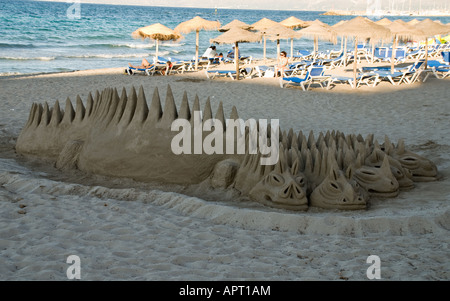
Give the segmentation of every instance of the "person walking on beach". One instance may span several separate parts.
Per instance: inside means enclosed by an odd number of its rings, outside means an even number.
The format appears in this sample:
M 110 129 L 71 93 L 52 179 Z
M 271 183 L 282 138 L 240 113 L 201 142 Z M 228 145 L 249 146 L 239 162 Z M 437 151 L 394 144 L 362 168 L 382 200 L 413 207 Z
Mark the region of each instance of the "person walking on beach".
M 275 68 L 275 77 L 278 77 L 278 72 L 280 72 L 280 76 L 283 77 L 284 75 L 284 70 L 287 70 L 288 68 L 288 61 L 287 54 L 285 51 L 281 51 L 280 56 L 278 60 L 278 62 Z

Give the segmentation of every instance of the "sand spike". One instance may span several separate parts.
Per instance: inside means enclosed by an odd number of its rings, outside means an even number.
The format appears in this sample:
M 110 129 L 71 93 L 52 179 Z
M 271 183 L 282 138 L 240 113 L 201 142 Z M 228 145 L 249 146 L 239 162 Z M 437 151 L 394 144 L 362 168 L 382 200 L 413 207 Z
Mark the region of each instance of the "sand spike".
M 233 106 L 230 114 L 230 118 L 231 120 L 235 120 L 239 119 L 238 112 L 237 113 L 237 108 L 234 106 Z
M 41 121 L 42 114 L 43 112 L 43 108 L 41 104 L 37 104 L 37 106 L 35 110 L 31 126 L 35 128 L 38 126 Z
M 53 108 L 52 114 L 49 125 L 54 126 L 58 126 L 60 123 L 62 119 L 62 113 L 60 109 L 59 101 L 57 99 Z
M 125 87 L 123 87 L 121 95 L 119 100 L 113 117 L 112 118 L 111 122 L 114 124 L 118 124 L 120 120 L 121 119 L 126 106 L 127 101 L 128 99 Z
M 24 128 L 30 127 L 32 123 L 33 123 L 34 117 L 35 112 L 37 108 L 37 103 L 33 102 L 31 107 L 27 122 Z
M 188 100 L 187 93 L 185 90 L 184 92 L 182 101 L 178 115 L 178 118 L 189 120 L 191 119 L 191 113 Z
M 120 120 L 119 123 L 120 126 L 128 126 L 132 119 L 136 108 L 137 98 L 135 89 L 132 86 L 131 94 L 128 98 L 124 111 Z
M 66 101 L 64 114 L 61 123 L 64 124 L 71 124 L 75 116 L 75 112 L 72 105 L 70 98 L 67 98 Z
M 210 98 L 208 97 L 205 105 L 203 113 L 202 120 L 204 122 L 210 119 L 212 119 L 212 111 L 211 107 Z
M 159 121 L 163 114 L 160 98 L 159 92 L 157 87 L 155 87 L 153 94 L 152 100 L 149 111 L 146 123 L 151 122 L 151 123 L 155 123 Z
M 397 154 L 400 154 L 398 155 L 405 153 L 405 146 L 404 141 L 403 139 L 399 139 L 397 146 Z
M 178 118 L 177 108 L 176 107 L 173 94 L 170 85 L 168 85 L 167 88 L 165 104 L 162 116 L 160 122 L 163 127 L 165 127 L 170 128 L 173 121 Z
M 75 122 L 79 123 L 83 121 L 86 111 L 80 96 L 78 95 L 77 94 L 76 103 L 76 109 L 74 122 Z
M 40 126 L 46 126 L 48 125 L 50 121 L 51 115 L 48 104 L 49 103 L 45 102 L 43 107 L 43 111 L 39 125 Z
M 132 123 L 136 123 L 141 124 L 147 119 L 149 112 L 149 111 L 146 100 L 144 90 L 142 84 L 139 89 L 139 93 L 138 93 L 135 112 L 132 121 Z
M 221 100 L 220 102 L 215 116 L 215 119 L 221 122 L 223 130 L 225 131 L 226 129 L 226 124 L 224 114 L 223 108 L 223 104 Z
M 108 114 L 106 117 L 107 124 L 110 124 L 108 123 L 113 122 L 113 124 L 117 124 L 116 123 L 114 119 L 116 115 L 118 109 L 120 109 L 119 104 L 120 106 L 120 100 L 117 89 L 115 87 L 112 91 L 111 100 L 111 107 L 108 112 Z
M 195 112 L 201 112 L 199 117 L 202 116 L 200 105 L 200 103 L 198 95 L 195 95 L 192 111 L 191 112 L 192 116 L 194 116 Z M 194 118 L 191 117 L 190 123 L 192 128 L 194 128 Z M 201 120 L 196 120 L 196 121 L 201 123 Z
M 86 120 L 92 115 L 93 107 L 93 98 L 91 93 L 89 93 L 86 102 L 86 107 L 85 116 L 84 120 Z
M 309 134 L 307 142 L 308 148 L 312 149 L 314 145 L 315 148 L 315 140 L 313 131 L 311 130 Z

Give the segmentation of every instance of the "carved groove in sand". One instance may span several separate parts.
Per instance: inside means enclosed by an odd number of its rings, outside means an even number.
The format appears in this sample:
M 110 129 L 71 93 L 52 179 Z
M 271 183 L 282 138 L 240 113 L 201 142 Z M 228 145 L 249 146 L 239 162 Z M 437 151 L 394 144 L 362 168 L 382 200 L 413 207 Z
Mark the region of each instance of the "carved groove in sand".
M 338 131 L 320 133 L 316 139 L 311 131 L 307 137 L 301 132 L 294 133 L 292 129 L 279 133 L 279 161 L 274 165 L 260 165 L 261 154 L 208 154 L 175 155 L 171 150 L 171 140 L 178 133 L 170 130 L 172 122 L 178 118 L 192 121 L 193 111 L 200 111 L 199 98 L 195 98 L 192 111 L 185 92 L 180 108 L 176 107 L 169 85 L 163 110 L 158 92 L 156 88 L 149 108 L 142 87 L 138 94 L 134 88 L 128 96 L 124 87 L 120 96 L 116 89 L 107 89 L 87 97 L 86 106 L 78 95 L 75 110 L 70 100 L 66 99 L 65 110 L 61 110 L 58 101 L 52 106 L 33 103 L 28 120 L 17 140 L 16 149 L 19 154 L 51 158 L 59 169 L 76 168 L 86 172 L 118 177 L 127 177 L 146 182 L 155 181 L 190 185 L 204 183 L 215 189 L 235 189 L 244 197 L 268 206 L 293 210 L 306 210 L 310 206 L 332 209 L 354 210 L 367 208 L 369 197 L 396 197 L 400 190 L 414 188 L 413 181 L 432 181 L 437 179 L 437 168 L 431 161 L 405 149 L 403 141 L 394 146 L 387 137 L 381 146 L 370 134 L 365 139 L 360 135 L 345 135 Z M 202 124 L 213 117 L 209 99 L 204 106 Z M 221 102 L 214 118 L 226 124 Z M 234 106 L 229 120 L 235 120 L 239 118 Z M 247 129 L 245 139 L 248 146 L 249 138 Z M 223 131 L 236 130 L 224 126 Z M 267 131 L 267 138 L 275 132 Z

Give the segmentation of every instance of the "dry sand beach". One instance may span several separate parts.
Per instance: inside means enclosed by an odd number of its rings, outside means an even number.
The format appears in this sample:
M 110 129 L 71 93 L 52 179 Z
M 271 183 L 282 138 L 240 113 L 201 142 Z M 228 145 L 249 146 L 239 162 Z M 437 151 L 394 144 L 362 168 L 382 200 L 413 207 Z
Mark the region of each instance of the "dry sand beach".
M 450 280 L 450 160 L 450 116 L 449 79 L 439 80 L 432 77 L 425 83 L 395 86 L 385 81 L 375 88 L 365 87 L 353 90 L 343 84 L 327 91 L 317 88 L 305 92 L 298 88 L 281 89 L 277 79 L 258 78 L 235 81 L 224 78 L 207 80 L 203 72 L 169 76 L 127 76 L 121 68 L 51 74 L 1 77 L 0 85 L 0 280 L 67 280 L 68 255 L 77 255 L 81 259 L 81 280 L 284 280 L 289 281 L 312 280 L 368 280 L 366 272 L 370 265 L 366 261 L 369 255 L 378 255 L 381 262 L 381 280 Z M 387 134 L 392 141 L 404 139 L 407 147 L 433 161 L 438 167 L 440 178 L 436 182 L 417 183 L 415 188 L 391 199 L 371 199 L 368 210 L 349 212 L 313 208 L 305 212 L 293 212 L 250 204 L 220 201 L 220 196 L 209 200 L 183 194 L 183 188 L 143 184 L 127 179 L 112 179 L 73 172 L 61 172 L 42 162 L 26 160 L 14 152 L 15 141 L 26 122 L 32 102 L 75 100 L 78 94 L 85 101 L 88 93 L 110 87 L 131 89 L 143 85 L 148 102 L 156 86 L 163 102 L 169 84 L 179 105 L 186 90 L 191 104 L 197 94 L 202 105 L 210 96 L 213 112 L 222 100 L 226 117 L 235 105 L 241 118 L 279 119 L 281 127 L 317 133 L 332 130 L 365 135 L 372 133 L 381 142 Z

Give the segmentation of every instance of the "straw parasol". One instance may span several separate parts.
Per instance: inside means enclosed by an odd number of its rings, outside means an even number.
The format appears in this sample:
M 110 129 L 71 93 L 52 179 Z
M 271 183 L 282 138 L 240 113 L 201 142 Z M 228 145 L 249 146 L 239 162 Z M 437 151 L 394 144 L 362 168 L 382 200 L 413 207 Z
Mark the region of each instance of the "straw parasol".
M 341 50 L 340 50 L 341 52 L 344 51 L 344 55 L 346 54 L 347 42 L 347 37 L 341 37 Z M 346 20 L 340 20 L 340 21 L 333 25 L 330 26 L 333 28 L 334 28 L 346 22 Z M 344 43 L 344 38 L 345 40 L 345 46 Z
M 354 82 L 356 82 L 356 76 L 357 54 L 357 47 L 358 41 L 364 41 L 370 38 L 373 44 L 377 40 L 389 40 L 392 35 L 389 29 L 370 20 L 360 16 L 358 16 L 334 28 L 338 36 L 353 37 L 355 40 L 354 58 L 353 67 Z
M 394 39 L 392 48 L 391 67 L 391 73 L 395 72 L 394 71 L 394 59 L 396 51 L 396 47 L 399 40 L 408 40 L 414 38 L 426 38 L 425 34 L 420 30 L 408 24 L 401 20 L 395 20 L 385 27 L 390 29 L 392 34 L 394 35 Z
M 428 37 L 432 37 L 436 35 L 438 35 L 445 34 L 450 32 L 450 28 L 448 26 L 440 24 L 428 18 L 427 18 L 414 25 L 415 28 L 422 31 L 425 35 L 426 36 L 425 43 L 425 68 L 427 68 L 428 56 Z
M 314 53 L 315 55 L 318 49 L 318 38 L 322 39 L 336 43 L 336 32 L 333 27 L 320 21 L 321 20 L 316 20 L 311 22 L 309 26 L 305 28 L 300 30 L 299 32 L 302 36 L 311 37 L 314 39 Z
M 233 27 L 238 27 L 243 29 L 248 30 L 252 28 L 251 25 L 248 24 L 237 19 L 234 19 L 234 20 L 225 25 L 224 25 L 218 29 L 220 32 L 224 32 L 227 31 Z
M 294 29 L 306 27 L 308 26 L 308 23 L 304 21 L 293 16 L 292 16 L 278 23 L 289 28 Z
M 143 39 L 148 38 L 156 41 L 156 59 L 158 56 L 158 49 L 159 41 L 178 40 L 184 37 L 182 35 L 167 27 L 159 23 L 156 23 L 151 25 L 144 27 L 139 28 L 132 33 L 132 37 L 136 39 L 140 38 Z
M 290 17 L 280 22 L 279 23 L 284 26 L 291 29 L 303 28 L 308 26 L 309 24 L 306 22 L 293 16 Z M 291 57 L 293 57 L 293 42 L 294 38 L 291 38 Z
M 214 30 L 218 29 L 221 25 L 219 21 L 212 21 L 206 20 L 198 16 L 197 16 L 187 21 L 183 22 L 176 26 L 174 30 L 181 33 L 188 33 L 192 31 L 196 31 L 196 45 L 195 66 L 195 70 L 198 70 L 199 43 L 199 30 Z
M 235 52 L 234 57 L 235 61 L 236 75 L 238 81 L 239 79 L 239 51 L 238 44 L 241 43 L 258 42 L 262 39 L 260 34 L 251 32 L 238 27 L 233 27 L 216 38 L 210 39 L 210 43 L 225 44 L 235 44 Z
M 414 26 L 421 21 L 418 21 L 420 20 L 414 19 L 408 22 L 407 23 L 412 26 Z
M 375 22 L 375 23 L 383 26 L 387 26 L 391 24 L 392 22 L 392 21 L 386 18 L 384 18 L 382 19 Z
M 266 41 L 265 32 L 267 29 L 276 25 L 280 23 L 278 23 L 276 22 L 267 18 L 263 18 L 258 21 L 250 25 L 252 26 L 252 30 L 260 31 L 263 35 L 263 44 L 264 42 L 263 51 L 263 57 L 265 61 L 266 59 Z
M 293 40 L 295 38 L 300 38 L 302 35 L 298 32 L 292 29 L 286 27 L 278 23 L 278 24 L 275 25 L 269 28 L 265 31 L 265 35 L 271 40 L 273 41 L 277 40 L 277 58 L 279 57 L 280 53 L 280 39 L 289 39 Z M 293 57 L 293 46 L 291 42 L 291 57 Z

